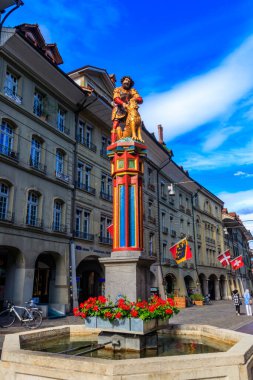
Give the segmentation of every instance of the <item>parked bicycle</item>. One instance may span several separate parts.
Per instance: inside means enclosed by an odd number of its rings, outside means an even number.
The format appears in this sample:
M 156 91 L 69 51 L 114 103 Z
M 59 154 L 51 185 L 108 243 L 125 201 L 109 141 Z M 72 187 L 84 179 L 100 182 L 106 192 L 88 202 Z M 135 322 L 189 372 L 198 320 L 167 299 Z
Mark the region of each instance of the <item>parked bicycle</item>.
M 13 325 L 16 319 L 18 320 L 28 328 L 33 329 L 37 328 L 41 325 L 42 321 L 42 311 L 37 308 L 31 299 L 28 303 L 26 301 L 27 307 L 19 306 L 15 305 L 8 301 L 7 301 L 7 308 L 0 313 L 0 326 L 4 328 L 9 327 Z

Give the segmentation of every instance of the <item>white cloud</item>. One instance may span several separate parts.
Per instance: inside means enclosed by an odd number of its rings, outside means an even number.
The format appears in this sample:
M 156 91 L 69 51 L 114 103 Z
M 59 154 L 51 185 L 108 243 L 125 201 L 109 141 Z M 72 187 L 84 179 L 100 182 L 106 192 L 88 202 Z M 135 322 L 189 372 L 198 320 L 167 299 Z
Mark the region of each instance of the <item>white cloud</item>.
M 253 58 L 253 36 L 251 36 L 237 49 L 222 62 L 220 66 L 200 76 L 178 85 L 170 91 L 158 94 L 153 94 L 146 97 L 141 109 L 142 116 L 145 123 L 149 128 L 161 123 L 164 127 L 164 137 L 165 141 L 173 138 L 196 128 L 197 127 L 209 122 L 226 113 L 234 103 L 243 97 L 251 88 L 253 84 L 253 72 L 252 68 Z
M 232 135 L 238 132 L 243 128 L 241 127 L 236 127 L 230 126 L 232 127 L 227 127 L 216 131 L 208 136 L 206 141 L 203 145 L 203 150 L 206 151 L 210 151 L 215 149 L 219 147 Z
M 239 172 L 234 173 L 234 176 L 240 176 L 244 178 L 248 178 L 253 177 L 253 174 L 247 173 L 241 171 L 237 171 Z
M 217 195 L 217 196 L 225 202 L 224 207 L 228 209 L 228 212 L 236 212 L 240 217 L 242 221 L 246 221 L 244 223 L 245 227 L 253 233 L 253 188 L 252 190 L 242 191 L 241 191 L 234 193 L 222 192 Z
M 234 166 L 243 165 L 248 165 L 253 164 L 253 140 L 251 140 L 246 146 L 241 148 L 235 147 L 229 150 L 228 149 L 217 153 L 208 155 L 208 154 L 203 155 L 195 153 L 191 153 L 186 160 L 181 163 L 187 170 L 193 169 L 196 170 L 209 170 L 216 169 L 222 167 L 228 167 L 234 165 Z

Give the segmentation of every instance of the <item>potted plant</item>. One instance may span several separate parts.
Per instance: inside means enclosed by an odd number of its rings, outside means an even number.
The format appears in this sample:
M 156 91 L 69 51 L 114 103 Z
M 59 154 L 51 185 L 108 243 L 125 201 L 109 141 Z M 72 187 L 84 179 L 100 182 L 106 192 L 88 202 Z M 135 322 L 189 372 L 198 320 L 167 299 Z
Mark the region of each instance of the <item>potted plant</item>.
M 186 301 L 186 297 L 183 295 L 178 295 L 173 297 L 175 304 L 176 307 L 179 308 L 186 308 L 187 304 Z
M 203 298 L 202 294 L 196 293 L 197 294 L 192 294 L 190 297 L 193 303 L 197 306 L 203 306 L 204 296 Z
M 120 298 L 115 304 L 107 298 L 103 296 L 91 297 L 82 303 L 78 307 L 73 310 L 74 315 L 83 318 L 87 327 L 98 328 L 109 331 L 115 330 L 132 331 L 138 333 L 146 333 L 155 329 L 166 325 L 171 317 L 179 312 L 172 298 L 162 299 L 157 296 L 153 296 L 149 301 L 138 300 L 137 302 L 131 302 L 124 297 Z

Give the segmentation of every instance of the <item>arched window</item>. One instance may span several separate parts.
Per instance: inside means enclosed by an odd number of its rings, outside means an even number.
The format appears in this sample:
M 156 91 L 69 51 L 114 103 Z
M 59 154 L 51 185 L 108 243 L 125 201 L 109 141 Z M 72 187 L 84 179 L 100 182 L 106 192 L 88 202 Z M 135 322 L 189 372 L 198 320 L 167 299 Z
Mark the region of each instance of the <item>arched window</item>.
M 34 191 L 29 191 L 28 195 L 27 210 L 26 224 L 31 226 L 40 227 L 41 223 L 38 219 L 39 207 L 39 194 Z
M 57 150 L 56 155 L 56 173 L 59 174 L 63 174 L 64 172 L 64 154 L 61 150 Z
M 7 220 L 8 214 L 9 192 L 9 188 L 6 184 L 2 183 L 0 183 L 0 220 Z
M 41 154 L 42 144 L 40 140 L 35 136 L 32 139 L 31 150 L 30 161 L 30 165 L 35 168 L 37 169 L 41 169 Z
M 11 156 L 11 153 L 13 149 L 14 129 L 7 121 L 2 121 L 0 132 L 0 153 L 9 156 Z
M 62 232 L 62 228 L 63 228 L 62 224 L 63 212 L 63 202 L 60 200 L 55 200 L 54 204 L 53 217 L 53 230 L 55 231 Z

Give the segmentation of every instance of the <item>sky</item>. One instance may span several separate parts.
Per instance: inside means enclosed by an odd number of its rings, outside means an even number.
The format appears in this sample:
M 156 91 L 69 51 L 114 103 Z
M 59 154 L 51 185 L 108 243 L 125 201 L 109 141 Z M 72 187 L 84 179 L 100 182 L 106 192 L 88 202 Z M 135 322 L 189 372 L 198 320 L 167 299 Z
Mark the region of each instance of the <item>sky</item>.
M 173 150 L 175 162 L 189 171 L 190 176 L 223 200 L 228 211 L 238 213 L 248 229 L 253 232 L 253 40 L 253 0 L 160 0 L 155 3 L 143 1 L 95 0 L 70 2 L 69 0 L 23 0 L 25 5 L 13 12 L 5 22 L 5 26 L 13 26 L 23 23 L 38 23 L 47 43 L 56 42 L 64 61 L 61 68 L 67 72 L 86 65 L 90 65 L 105 69 L 110 74 L 115 72 L 119 85 L 120 78 L 124 75 L 131 75 L 135 82 L 135 87 L 145 100 L 140 110 L 145 126 L 157 135 L 157 125 L 162 123 L 164 130 L 164 139 L 169 149 Z

